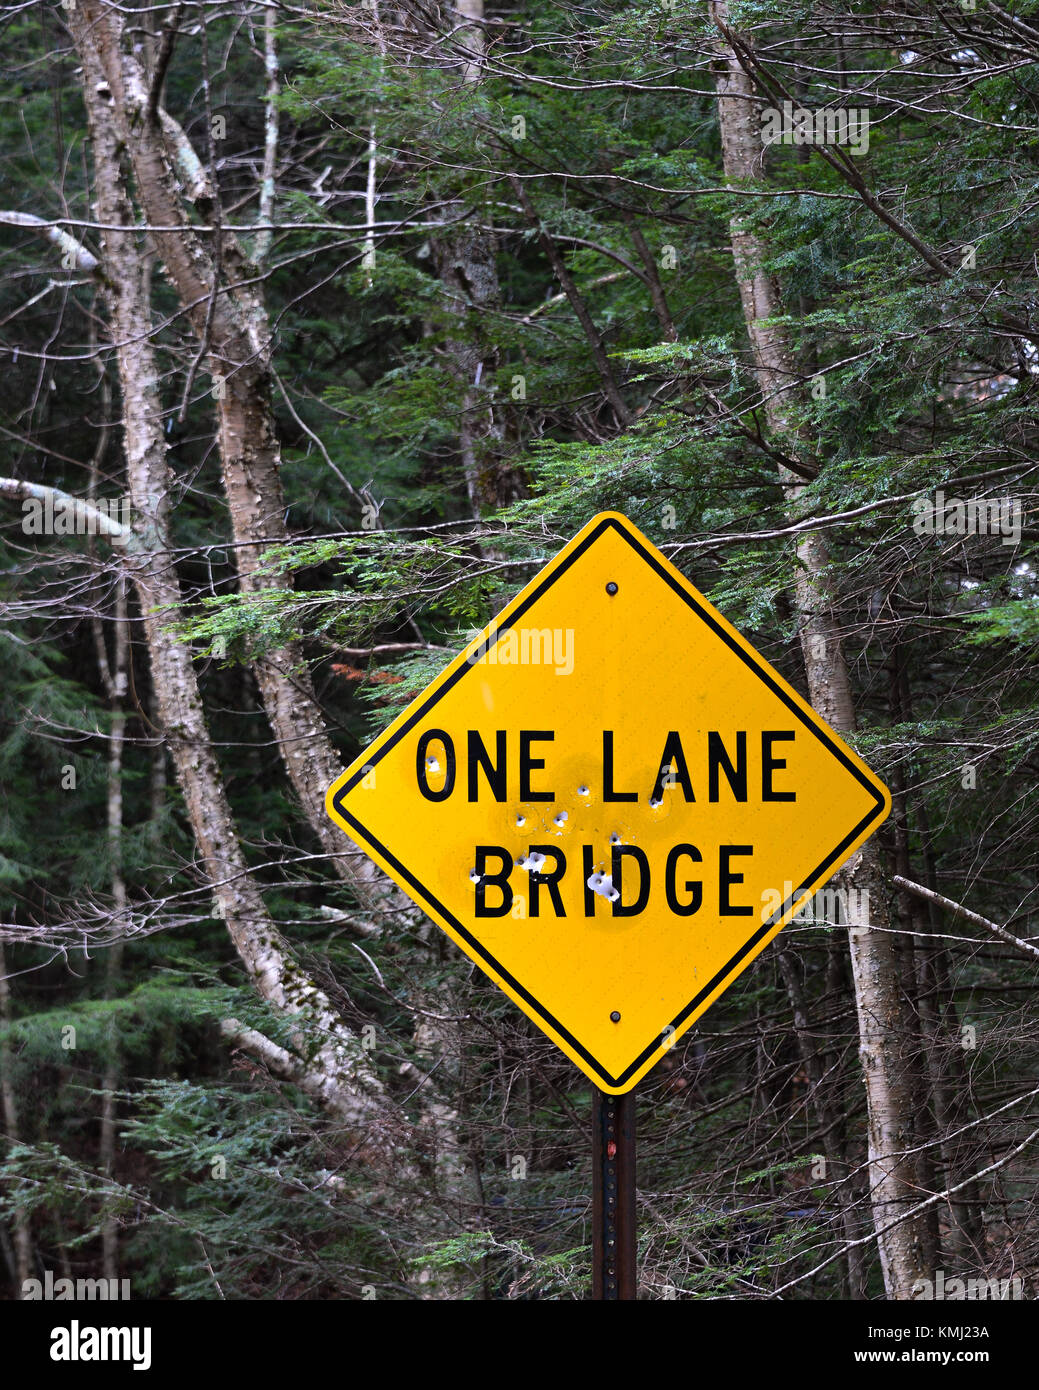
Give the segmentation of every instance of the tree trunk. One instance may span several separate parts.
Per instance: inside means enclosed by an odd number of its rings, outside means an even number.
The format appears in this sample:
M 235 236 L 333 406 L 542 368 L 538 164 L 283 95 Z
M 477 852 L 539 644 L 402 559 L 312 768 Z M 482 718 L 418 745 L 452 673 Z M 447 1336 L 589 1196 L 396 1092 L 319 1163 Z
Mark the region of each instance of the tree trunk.
M 248 595 L 291 592 L 291 579 L 259 571 L 264 549 L 288 541 L 279 444 L 273 417 L 270 331 L 260 289 L 247 282 L 254 274 L 235 238 L 211 220 L 216 251 L 211 253 L 191 224 L 183 203 L 190 200 L 207 217 L 219 201 L 186 137 L 175 121 L 149 103 L 149 79 L 137 54 L 124 49 L 122 15 L 103 0 L 86 0 L 82 10 L 90 22 L 103 77 L 112 96 L 105 104 L 129 154 L 143 211 L 150 225 L 176 229 L 151 233 L 163 264 L 207 356 L 215 388 L 218 423 L 218 445 L 242 592 Z M 367 856 L 344 848 L 342 833 L 325 814 L 324 795 L 343 767 L 330 742 L 298 644 L 290 643 L 259 656 L 253 664 L 263 704 L 284 764 L 312 830 L 337 871 L 368 911 L 407 908 L 406 901 Z M 189 181 L 182 171 L 196 171 Z
M 933 1100 L 945 1189 L 958 1189 L 948 1202 L 947 1267 L 960 1274 L 983 1266 L 985 1240 L 980 1193 L 977 1182 L 962 1183 L 971 1171 L 959 1155 L 959 1143 L 949 1137 L 968 1120 L 970 1085 L 960 1040 L 959 1016 L 948 976 L 946 948 L 938 936 L 942 921 L 936 904 L 913 896 L 906 906 L 915 928 L 914 947 L 926 1085 Z M 916 714 L 901 645 L 895 644 L 890 667 L 890 700 L 893 723 L 911 722 Z M 899 794 L 901 818 L 898 824 L 898 873 L 904 878 L 914 878 L 909 853 L 909 808 L 901 771 L 892 781 Z M 919 805 L 916 809 L 925 880 L 933 891 L 936 887 L 926 813 Z
M 490 379 L 497 366 L 497 350 L 487 345 L 484 325 L 488 316 L 500 303 L 496 237 L 482 226 L 461 223 L 437 237 L 432 247 L 436 268 L 446 292 L 448 308 L 459 320 L 460 335 L 447 341 L 451 372 L 462 393 L 458 440 L 464 479 L 472 513 L 476 519 L 494 512 L 526 494 L 521 474 L 504 458 L 504 434 L 491 400 Z M 485 44 L 483 26 L 484 0 L 458 0 L 457 14 L 475 23 L 462 24 L 453 35 L 456 48 L 461 51 L 459 66 L 464 83 L 471 88 L 480 81 Z M 446 203 L 442 213 L 445 223 L 464 217 L 464 203 Z
M 869 922 L 850 930 L 850 950 L 859 1025 L 860 1051 L 868 1106 L 870 1185 L 875 1227 L 879 1232 L 921 1198 L 918 1167 L 910 1151 L 914 1146 L 912 1078 L 906 1062 L 912 1050 L 905 1016 L 897 938 L 890 931 L 890 896 L 874 839 L 866 843 L 845 866 L 841 878 L 848 888 L 867 895 Z M 802 443 L 790 421 L 789 392 L 801 380 L 782 326 L 768 322 L 783 313 L 778 288 L 766 268 L 766 247 L 736 213 L 730 221 L 731 245 L 755 372 L 769 429 L 797 453 Z M 849 676 L 834 612 L 828 548 L 824 534 L 810 532 L 797 545 L 799 568 L 795 597 L 801 616 L 800 637 L 812 707 L 840 734 L 855 730 L 855 709 Z M 725 178 L 736 185 L 759 175 L 763 148 L 754 119 L 759 108 L 751 82 L 725 37 L 720 43 L 716 83 Z M 932 1274 L 926 1263 L 924 1227 L 919 1218 L 909 1218 L 877 1237 L 887 1296 L 893 1299 L 911 1299 L 914 1282 Z M 796 472 L 780 467 L 780 480 L 792 514 L 805 485 Z M 711 0 L 711 16 L 724 37 L 728 31 L 727 0 Z
M 855 1208 L 856 1195 L 851 1182 L 851 1167 L 843 1150 L 843 1131 L 838 1114 L 824 1090 L 826 1083 L 818 1049 L 813 1044 L 807 1005 L 800 980 L 798 959 L 793 950 L 784 949 L 777 952 L 777 959 L 791 1005 L 799 1051 L 809 1081 L 810 1097 L 818 1128 L 823 1136 L 822 1145 L 827 1167 L 827 1178 L 839 1206 L 843 1233 L 848 1249 L 844 1270 L 847 1297 L 859 1302 L 867 1297 L 867 1276 L 862 1247 L 855 1244 L 862 1233 Z
M 17 1105 L 12 1076 L 12 1055 L 6 1032 L 12 1020 L 12 1014 L 4 948 L 0 941 L 0 1102 L 5 1132 L 9 1145 L 17 1144 L 20 1139 Z M 16 1297 L 22 1299 L 25 1282 L 32 1276 L 32 1245 L 29 1218 L 23 1210 L 15 1206 L 12 1219 Z
M 97 220 L 108 228 L 103 235 L 103 274 L 121 385 L 123 439 L 134 532 L 125 546 L 126 567 L 138 595 L 157 706 L 214 903 L 257 993 L 275 1009 L 299 1021 L 292 1039 L 299 1055 L 293 1061 L 293 1079 L 339 1120 L 368 1132 L 369 1153 L 385 1149 L 388 1109 L 383 1087 L 359 1041 L 342 1025 L 329 999 L 292 961 L 246 865 L 209 737 L 189 648 L 169 638 L 166 625 L 180 616 L 180 589 L 168 538 L 168 495 L 170 487 L 157 383 L 161 377 L 150 339 L 150 310 L 122 160 L 116 90 L 100 60 L 104 29 L 95 8 L 81 5 L 67 16 L 83 66 L 83 86 L 94 156 Z M 264 1041 L 237 1026 L 229 1031 L 245 1046 Z
M 123 758 L 126 724 L 124 702 L 128 687 L 129 640 L 126 584 L 125 575 L 120 574 L 116 583 L 113 654 L 111 662 L 107 660 L 104 636 L 100 621 L 95 629 L 99 663 L 112 714 L 109 736 L 107 799 L 107 830 L 111 890 L 116 923 L 123 929 L 126 920 L 127 897 L 123 866 Z M 107 1028 L 105 1067 L 102 1085 L 99 1161 L 101 1171 L 110 1178 L 114 1169 L 116 1122 L 116 1093 L 120 1072 L 120 1053 L 117 1027 L 113 1017 Z M 118 1279 L 118 1225 L 114 1217 L 107 1217 L 102 1228 L 102 1272 L 104 1279 Z M 117 940 L 108 951 L 104 998 L 114 1000 L 119 986 L 123 949 L 122 941 Z

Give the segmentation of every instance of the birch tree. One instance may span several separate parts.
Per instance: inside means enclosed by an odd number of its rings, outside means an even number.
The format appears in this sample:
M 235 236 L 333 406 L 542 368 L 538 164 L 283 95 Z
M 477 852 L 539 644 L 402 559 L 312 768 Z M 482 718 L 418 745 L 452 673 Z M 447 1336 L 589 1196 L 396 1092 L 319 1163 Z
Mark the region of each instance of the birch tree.
M 842 872 L 844 883 L 868 905 L 868 922 L 850 922 L 849 941 L 859 1022 L 859 1049 L 869 1113 L 870 1194 L 888 1297 L 911 1299 L 915 1283 L 930 1274 L 920 1220 L 910 1215 L 921 1189 L 919 1164 L 914 1151 L 914 1108 L 907 1060 L 914 1047 L 906 1014 L 897 939 L 890 933 L 890 892 L 875 837 L 858 850 Z M 771 433 L 793 460 L 806 453 L 803 440 L 791 422 L 789 403 L 803 380 L 781 324 L 784 308 L 768 264 L 768 248 L 736 213 L 730 223 L 733 260 L 763 408 Z M 798 541 L 796 601 L 800 617 L 799 636 L 812 707 L 839 733 L 854 734 L 856 723 L 854 696 L 844 655 L 827 542 L 823 534 L 808 532 Z M 711 15 L 719 30 L 718 113 L 725 177 L 736 187 L 760 178 L 763 153 L 757 118 L 760 101 L 731 44 L 727 0 L 712 0 Z M 805 489 L 804 472 L 780 465 L 779 476 L 792 518 L 798 518 L 798 502 Z
M 157 365 L 151 344 L 151 313 L 146 263 L 142 264 L 115 113 L 115 95 L 104 75 L 100 44 L 102 29 L 84 7 L 69 14 L 83 66 L 84 94 L 91 134 L 98 220 L 105 228 L 102 250 L 103 280 L 119 372 L 127 482 L 136 522 L 125 544 L 126 567 L 137 593 L 160 717 L 217 911 L 254 986 L 266 1002 L 295 1021 L 294 1053 L 231 1018 L 223 1024 L 228 1040 L 258 1055 L 277 1075 L 298 1083 L 343 1123 L 363 1129 L 377 1153 L 380 1147 L 378 1116 L 386 1114 L 384 1090 L 358 1040 L 341 1023 L 327 996 L 299 970 L 274 926 L 243 854 L 210 741 L 189 648 L 169 639 L 168 625 L 179 617 L 180 593 L 168 541 L 171 482 L 162 430 Z
M 242 591 L 274 604 L 291 590 L 291 581 L 262 563 L 264 549 L 287 540 L 280 446 L 273 412 L 270 331 L 264 306 L 261 275 L 234 235 L 222 228 L 220 194 L 180 125 L 159 105 L 162 67 L 149 74 L 140 55 L 124 40 L 125 18 L 105 0 L 88 0 L 82 11 L 94 40 L 115 127 L 129 154 L 138 197 L 164 268 L 195 331 L 214 384 L 218 445 Z M 333 864 L 368 910 L 401 909 L 402 899 L 370 861 L 344 848 L 341 835 L 324 812 L 324 793 L 343 769 L 329 740 L 300 649 L 290 642 L 262 653 L 253 664 L 261 696 L 285 766 L 312 830 Z M 179 11 L 173 15 L 163 36 L 165 53 L 175 42 Z M 202 217 L 208 236 L 192 223 L 187 209 L 193 206 Z M 267 169 L 277 128 L 268 123 Z M 274 94 L 268 90 L 268 110 L 273 111 Z M 84 29 L 75 30 L 80 46 Z M 262 206 L 271 207 L 267 191 Z

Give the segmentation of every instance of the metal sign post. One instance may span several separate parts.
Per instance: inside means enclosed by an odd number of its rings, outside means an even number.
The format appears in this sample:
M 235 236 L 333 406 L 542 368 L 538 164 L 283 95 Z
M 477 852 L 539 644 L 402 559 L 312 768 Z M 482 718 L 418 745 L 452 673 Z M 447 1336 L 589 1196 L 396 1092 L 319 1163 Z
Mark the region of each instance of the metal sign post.
M 593 1096 L 592 1139 L 593 1299 L 605 1301 L 633 1301 L 637 1298 L 635 1173 L 636 1167 L 635 1090 L 620 1095 L 610 1095 L 596 1089 Z

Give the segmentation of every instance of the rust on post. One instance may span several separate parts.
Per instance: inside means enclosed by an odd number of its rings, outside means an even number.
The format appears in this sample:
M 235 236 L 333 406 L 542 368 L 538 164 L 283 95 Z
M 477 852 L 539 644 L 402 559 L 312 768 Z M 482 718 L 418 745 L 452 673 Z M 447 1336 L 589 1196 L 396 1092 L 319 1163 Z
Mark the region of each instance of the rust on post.
M 634 1301 L 637 1296 L 635 1174 L 636 1159 L 634 1090 L 616 1097 L 596 1090 L 594 1094 L 592 1123 L 593 1213 L 593 1276 L 592 1299 Z

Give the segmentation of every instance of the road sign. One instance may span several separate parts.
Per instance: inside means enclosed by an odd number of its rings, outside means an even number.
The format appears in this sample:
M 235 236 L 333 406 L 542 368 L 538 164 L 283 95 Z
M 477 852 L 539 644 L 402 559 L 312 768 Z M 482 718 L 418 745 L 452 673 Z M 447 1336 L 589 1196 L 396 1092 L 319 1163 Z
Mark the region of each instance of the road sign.
M 596 516 L 328 789 L 327 808 L 333 818 L 602 1091 L 619 1096 L 632 1088 L 883 821 L 890 808 L 889 793 L 862 761 L 638 529 L 619 513 Z

